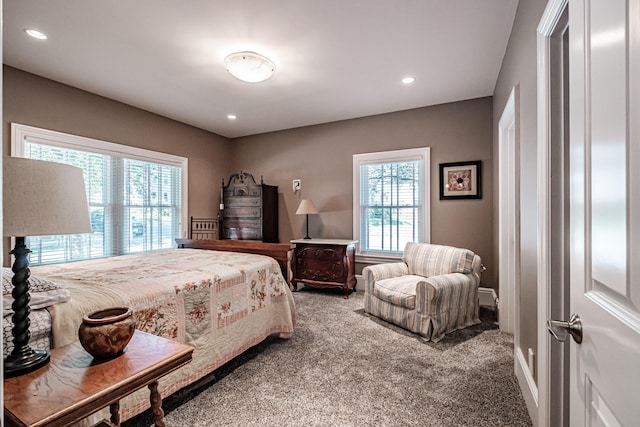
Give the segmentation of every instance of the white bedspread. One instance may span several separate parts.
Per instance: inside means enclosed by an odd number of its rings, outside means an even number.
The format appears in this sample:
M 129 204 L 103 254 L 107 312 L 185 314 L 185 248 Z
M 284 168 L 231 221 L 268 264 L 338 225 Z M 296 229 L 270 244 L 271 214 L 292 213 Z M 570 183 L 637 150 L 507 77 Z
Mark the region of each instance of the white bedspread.
M 159 389 L 164 397 L 201 378 L 272 334 L 279 334 L 284 338 L 291 338 L 295 321 L 295 304 L 289 288 L 276 261 L 271 258 L 260 255 L 192 249 L 177 249 L 156 252 L 32 268 L 32 273 L 42 276 L 71 291 L 71 301 L 49 307 L 52 319 L 54 346 L 60 346 L 77 340 L 77 331 L 83 315 L 101 308 L 116 306 L 127 306 L 133 309 L 138 329 L 188 344 L 195 348 L 191 363 L 161 379 Z M 149 407 L 148 390 L 141 390 L 121 401 L 121 418 L 125 420 Z

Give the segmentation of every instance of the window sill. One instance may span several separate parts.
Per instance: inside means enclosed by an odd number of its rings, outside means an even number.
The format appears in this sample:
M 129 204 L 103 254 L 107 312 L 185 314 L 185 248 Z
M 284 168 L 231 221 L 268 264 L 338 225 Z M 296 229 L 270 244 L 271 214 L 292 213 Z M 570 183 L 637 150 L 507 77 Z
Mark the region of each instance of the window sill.
M 396 262 L 400 262 L 402 259 L 402 255 L 393 256 L 391 255 L 378 255 L 360 254 L 356 254 L 355 261 L 356 263 L 365 264 L 372 264 L 370 265 L 376 264 Z

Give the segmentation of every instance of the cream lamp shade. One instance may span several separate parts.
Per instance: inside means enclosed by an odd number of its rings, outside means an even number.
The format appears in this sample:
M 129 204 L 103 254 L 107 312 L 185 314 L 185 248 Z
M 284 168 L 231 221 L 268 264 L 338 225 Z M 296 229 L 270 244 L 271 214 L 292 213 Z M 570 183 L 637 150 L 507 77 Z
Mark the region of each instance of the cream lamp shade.
M 91 233 L 90 217 L 82 169 L 63 164 L 15 157 L 3 157 L 3 235 L 15 237 L 15 245 L 10 254 L 14 255 L 12 286 L 12 332 L 14 348 L 3 362 L 4 378 L 15 377 L 35 370 L 49 363 L 50 353 L 46 350 L 33 350 L 29 345 L 30 284 L 29 255 L 30 251 L 25 244 L 27 236 Z
M 311 199 L 303 199 L 300 203 L 296 212 L 296 214 L 301 215 L 306 215 L 306 234 L 304 239 L 312 239 L 309 235 L 309 214 L 317 214 L 318 210 Z
M 85 186 L 82 170 L 76 167 L 58 163 L 15 157 L 3 157 L 3 235 L 8 236 L 30 236 L 91 233 L 91 226 Z
M 296 212 L 296 214 L 302 215 L 303 214 L 317 214 L 318 212 L 317 208 L 316 207 L 311 199 L 303 199 L 300 203 Z

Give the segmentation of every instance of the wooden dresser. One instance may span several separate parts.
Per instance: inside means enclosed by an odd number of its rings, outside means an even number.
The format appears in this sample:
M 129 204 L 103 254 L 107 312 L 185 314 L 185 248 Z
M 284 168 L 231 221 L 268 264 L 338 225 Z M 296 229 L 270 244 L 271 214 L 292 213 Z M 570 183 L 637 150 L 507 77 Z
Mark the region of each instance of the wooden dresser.
M 251 174 L 244 172 L 231 175 L 226 186 L 222 182 L 222 188 L 224 209 L 222 211 L 222 239 L 257 240 L 270 243 L 278 243 L 278 203 L 277 186 L 267 185 L 262 182 L 258 185 Z
M 334 239 L 300 239 L 290 241 L 295 245 L 294 253 L 292 286 L 297 290 L 297 283 L 300 282 L 310 286 L 322 288 L 338 287 L 344 289 L 344 298 L 348 298 L 350 292 L 355 290 L 356 286 L 355 265 L 355 248 L 357 241 Z

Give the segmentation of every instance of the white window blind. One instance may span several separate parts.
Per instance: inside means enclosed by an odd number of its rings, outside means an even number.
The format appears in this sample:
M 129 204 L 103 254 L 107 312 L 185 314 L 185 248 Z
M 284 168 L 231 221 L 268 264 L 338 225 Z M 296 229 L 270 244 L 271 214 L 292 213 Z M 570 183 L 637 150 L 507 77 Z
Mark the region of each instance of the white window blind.
M 34 265 L 66 262 L 170 248 L 175 246 L 175 238 L 183 235 L 183 221 L 186 196 L 183 179 L 186 175 L 186 159 L 156 152 L 159 162 L 153 162 L 153 152 L 29 127 L 17 129 L 13 142 L 14 155 L 35 159 L 70 164 L 83 169 L 93 233 L 88 234 L 57 236 L 27 236 L 27 245 L 31 249 L 30 262 Z M 52 132 L 45 138 L 41 137 L 48 132 Z M 167 156 L 171 161 L 167 165 Z M 128 157 L 127 150 L 132 151 Z
M 104 211 L 104 207 L 112 197 L 112 190 L 108 179 L 111 175 L 112 165 L 108 156 L 32 143 L 25 141 L 23 155 L 27 158 L 69 164 L 81 168 L 84 176 L 91 217 L 92 229 L 96 229 L 95 222 L 96 218 L 95 213 Z M 101 223 L 100 231 L 89 234 L 70 235 L 36 236 L 27 237 L 27 245 L 31 250 L 30 263 L 34 265 L 65 262 L 109 256 L 115 254 L 106 245 L 103 236 L 104 228 Z
M 180 180 L 181 176 L 179 168 L 165 165 L 126 159 L 122 159 L 122 172 L 117 175 L 125 180 L 122 186 L 124 196 L 118 217 L 122 218 L 121 222 L 124 233 L 118 233 L 122 238 L 121 253 L 129 253 L 160 249 L 173 247 L 175 238 L 180 236 L 181 214 Z
M 429 148 L 416 149 L 354 155 L 354 236 L 359 242 L 358 254 L 365 256 L 400 256 L 406 243 L 412 241 L 420 242 L 429 241 Z

